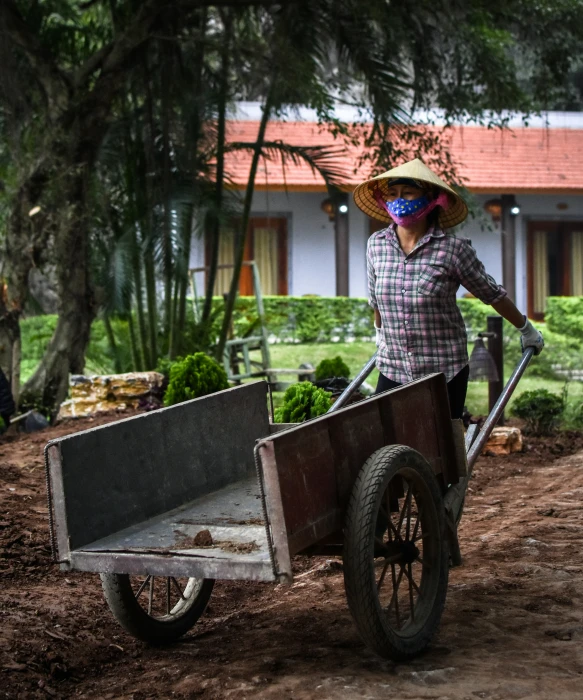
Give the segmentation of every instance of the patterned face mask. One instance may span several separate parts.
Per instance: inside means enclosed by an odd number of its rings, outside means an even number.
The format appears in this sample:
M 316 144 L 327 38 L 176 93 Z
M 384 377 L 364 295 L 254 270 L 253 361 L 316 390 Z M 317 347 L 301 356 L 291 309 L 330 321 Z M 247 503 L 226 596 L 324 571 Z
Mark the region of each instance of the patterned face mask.
M 423 213 L 430 203 L 430 201 L 426 195 L 423 195 L 413 200 L 408 200 L 403 198 L 399 198 L 394 201 L 386 202 L 386 209 L 391 216 L 401 218 L 410 217 L 417 214 Z
M 399 198 L 391 202 L 385 201 L 379 189 L 373 193 L 378 205 L 388 213 L 395 223 L 402 226 L 407 226 L 416 223 L 428 215 L 435 207 L 440 206 L 445 210 L 449 207 L 449 201 L 445 192 L 442 191 L 437 198 L 431 201 L 425 194 L 414 200 L 407 200 Z

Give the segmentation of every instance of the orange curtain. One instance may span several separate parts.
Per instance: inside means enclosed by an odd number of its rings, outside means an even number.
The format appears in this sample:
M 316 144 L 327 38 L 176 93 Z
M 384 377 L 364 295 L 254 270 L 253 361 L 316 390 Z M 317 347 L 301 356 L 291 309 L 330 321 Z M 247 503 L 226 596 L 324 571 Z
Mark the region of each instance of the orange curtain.
M 546 305 L 546 301 L 549 294 L 548 242 L 548 235 L 546 231 L 535 231 L 533 238 L 533 302 L 533 312 L 544 314 Z
M 571 292 L 573 296 L 583 296 L 583 231 L 578 231 L 571 234 L 572 247 L 571 254 Z

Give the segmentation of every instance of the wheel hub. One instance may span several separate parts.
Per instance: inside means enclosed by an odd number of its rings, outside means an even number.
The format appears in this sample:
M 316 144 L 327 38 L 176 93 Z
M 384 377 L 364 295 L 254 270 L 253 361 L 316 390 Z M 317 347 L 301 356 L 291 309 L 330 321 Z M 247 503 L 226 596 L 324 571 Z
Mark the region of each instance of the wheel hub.
M 412 541 L 407 540 L 399 543 L 399 547 L 402 557 L 404 564 L 409 564 L 415 561 L 419 555 L 420 551 Z

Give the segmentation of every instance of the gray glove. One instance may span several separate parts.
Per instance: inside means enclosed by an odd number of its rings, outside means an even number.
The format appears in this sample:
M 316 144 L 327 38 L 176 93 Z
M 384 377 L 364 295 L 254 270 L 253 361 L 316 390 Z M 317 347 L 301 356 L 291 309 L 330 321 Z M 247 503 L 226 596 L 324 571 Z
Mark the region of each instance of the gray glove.
M 534 354 L 537 355 L 541 352 L 544 346 L 544 342 L 542 334 L 534 328 L 530 320 L 525 318 L 525 325 L 521 328 L 519 330 L 521 334 L 521 348 L 523 352 L 528 347 L 534 347 Z

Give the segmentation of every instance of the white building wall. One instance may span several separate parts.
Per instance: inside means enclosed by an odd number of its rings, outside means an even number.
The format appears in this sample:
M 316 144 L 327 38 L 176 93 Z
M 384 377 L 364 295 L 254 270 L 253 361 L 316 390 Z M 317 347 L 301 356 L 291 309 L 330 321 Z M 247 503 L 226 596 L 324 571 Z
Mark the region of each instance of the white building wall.
M 325 192 L 308 193 L 294 192 L 273 192 L 262 190 L 255 193 L 252 206 L 252 216 L 285 216 L 288 220 L 288 282 L 289 294 L 299 296 L 310 294 L 333 297 L 336 293 L 334 224 L 321 209 L 321 203 L 327 196 Z M 516 218 L 516 304 L 522 311 L 527 309 L 527 231 L 529 220 L 564 220 L 583 221 L 583 196 L 543 195 L 515 195 L 522 212 Z M 475 196 L 477 215 L 458 230 L 458 235 L 470 238 L 486 269 L 498 282 L 502 283 L 501 226 L 493 224 L 483 211 L 483 205 L 489 199 L 498 198 L 498 194 Z M 366 271 L 366 244 L 369 234 L 369 220 L 355 205 L 349 196 L 349 296 L 367 296 Z M 204 259 L 203 241 L 199 238 L 194 241 L 191 257 L 191 266 L 202 266 Z M 200 291 L 202 287 L 202 275 L 197 283 Z M 567 205 L 567 209 L 557 209 L 558 204 Z M 459 295 L 466 293 L 466 289 L 460 288 Z

